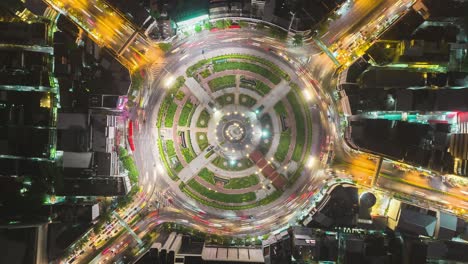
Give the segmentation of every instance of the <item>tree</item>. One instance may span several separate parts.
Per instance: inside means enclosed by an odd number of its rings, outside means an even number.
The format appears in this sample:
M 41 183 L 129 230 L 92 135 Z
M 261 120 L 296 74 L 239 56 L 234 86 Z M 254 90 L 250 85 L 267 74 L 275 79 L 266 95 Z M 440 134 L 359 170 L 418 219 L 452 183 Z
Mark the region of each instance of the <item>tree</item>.
M 159 43 L 159 46 L 163 52 L 167 52 L 172 48 L 172 44 L 170 43 Z
M 303 44 L 303 36 L 300 34 L 295 34 L 293 38 L 293 42 L 294 46 L 302 46 Z
M 209 22 L 207 22 L 204 24 L 204 28 L 207 30 L 211 30 L 212 28 L 212 24 Z
M 217 28 L 222 29 L 224 29 L 226 27 L 225 22 L 224 20 L 217 20 L 215 24 Z
M 201 25 L 197 24 L 195 27 L 195 31 L 198 33 L 202 31 L 202 29 Z
M 271 37 L 278 38 L 280 40 L 285 40 L 287 37 L 287 32 L 283 30 L 279 29 L 275 27 L 271 27 L 269 33 Z

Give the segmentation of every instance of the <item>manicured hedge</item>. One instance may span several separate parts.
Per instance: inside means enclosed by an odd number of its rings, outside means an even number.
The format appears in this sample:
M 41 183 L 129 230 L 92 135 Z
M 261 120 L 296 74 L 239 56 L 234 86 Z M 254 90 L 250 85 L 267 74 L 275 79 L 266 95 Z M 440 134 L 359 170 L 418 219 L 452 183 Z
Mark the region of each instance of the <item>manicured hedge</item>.
M 193 109 L 193 104 L 189 102 L 186 102 L 179 117 L 179 120 L 178 125 L 181 126 L 188 126 L 189 124 L 189 118 Z
M 213 190 L 210 190 L 206 188 L 202 185 L 193 179 L 188 182 L 188 186 L 190 186 L 190 187 L 201 195 L 209 199 L 225 203 L 241 203 L 254 201 L 256 198 L 256 196 L 254 192 L 250 192 L 241 194 L 228 194 L 217 192 Z
M 291 140 L 291 136 L 289 132 L 283 132 L 282 134 L 281 132 L 279 144 L 277 150 L 275 154 L 275 159 L 281 162 L 284 161 L 285 158 L 288 152 L 289 147 Z
M 215 182 L 214 177 L 214 173 L 210 171 L 206 168 L 204 168 L 198 173 L 198 177 L 199 176 L 207 182 L 213 184 L 214 186 Z
M 229 189 L 241 189 L 250 187 L 258 184 L 259 183 L 259 179 L 257 175 L 254 174 L 252 175 L 240 178 L 232 178 L 228 183 L 224 185 L 224 188 Z
M 231 87 L 235 87 L 235 76 L 233 75 L 228 75 L 216 78 L 215 78 L 209 81 L 208 84 L 212 92 L 213 90 L 213 92 L 226 88 Z
M 227 70 L 238 70 L 236 69 L 242 70 L 249 71 L 260 75 L 270 80 L 272 83 L 277 84 L 281 81 L 280 77 L 279 77 L 275 74 L 269 70 L 256 64 L 254 64 L 246 62 L 226 61 L 226 62 L 215 63 L 214 66 L 214 70 L 215 72 L 219 72 Z

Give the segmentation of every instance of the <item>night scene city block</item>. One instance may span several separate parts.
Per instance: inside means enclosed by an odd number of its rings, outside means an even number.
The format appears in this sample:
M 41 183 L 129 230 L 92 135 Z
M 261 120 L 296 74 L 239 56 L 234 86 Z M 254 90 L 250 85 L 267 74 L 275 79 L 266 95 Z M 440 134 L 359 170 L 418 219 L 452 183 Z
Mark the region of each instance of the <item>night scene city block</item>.
M 0 264 L 243 264 L 304 264 L 308 263 L 381 264 L 468 263 L 468 0 L 0 0 Z

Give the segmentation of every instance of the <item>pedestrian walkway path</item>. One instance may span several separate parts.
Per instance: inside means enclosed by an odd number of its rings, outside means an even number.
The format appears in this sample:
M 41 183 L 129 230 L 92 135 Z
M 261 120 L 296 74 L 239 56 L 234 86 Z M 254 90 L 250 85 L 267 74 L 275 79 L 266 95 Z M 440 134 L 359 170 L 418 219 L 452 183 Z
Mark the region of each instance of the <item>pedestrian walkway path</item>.
M 214 154 L 213 154 L 207 158 L 205 156 L 209 153 L 208 148 L 207 148 L 188 164 L 184 165 L 184 168 L 180 171 L 178 175 L 181 180 L 185 183 L 187 182 L 194 176 L 202 169 L 206 167 L 210 163 L 218 156 Z
M 203 87 L 192 77 L 191 77 L 187 79 L 186 80 L 185 85 L 189 88 L 192 94 L 197 98 L 201 105 L 205 107 L 210 114 L 214 114 L 214 111 L 210 105 L 209 104 L 210 102 L 214 102 L 213 98 L 209 95 Z
M 257 109 L 262 106 L 263 106 L 263 108 L 259 113 L 260 116 L 276 105 L 276 103 L 277 103 L 289 93 L 291 89 L 290 85 L 284 80 L 282 80 L 278 85 L 278 86 L 273 89 L 253 106 L 253 109 Z

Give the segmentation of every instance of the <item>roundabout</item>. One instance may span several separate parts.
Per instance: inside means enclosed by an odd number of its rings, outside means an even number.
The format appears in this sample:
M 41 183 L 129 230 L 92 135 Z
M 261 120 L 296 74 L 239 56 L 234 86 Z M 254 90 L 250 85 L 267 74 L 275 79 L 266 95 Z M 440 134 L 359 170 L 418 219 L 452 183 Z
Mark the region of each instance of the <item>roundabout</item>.
M 282 227 L 295 220 L 309 204 L 309 200 L 316 190 L 322 186 L 325 175 L 318 160 L 321 150 L 321 143 L 326 134 L 316 106 L 317 101 L 311 98 L 312 87 L 290 62 L 262 49 L 220 43 L 211 37 L 202 54 L 198 50 L 188 48 L 183 52 L 189 56 L 175 56 L 166 66 L 166 71 L 159 74 L 151 87 L 152 92 L 144 108 L 150 121 L 146 122 L 137 140 L 145 150 L 135 154 L 142 164 L 147 164 L 146 159 L 154 159 L 153 179 L 147 181 L 159 196 L 170 201 L 173 207 L 180 211 L 184 219 L 195 219 L 195 227 L 205 231 L 217 229 L 220 233 L 232 235 L 259 234 Z

